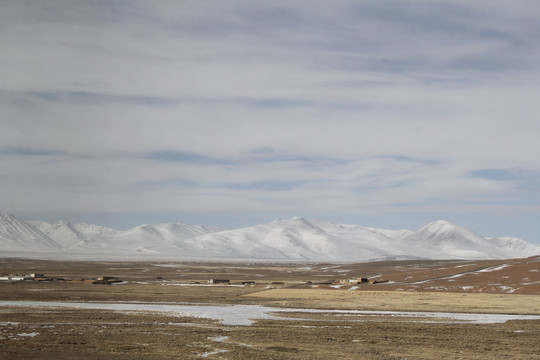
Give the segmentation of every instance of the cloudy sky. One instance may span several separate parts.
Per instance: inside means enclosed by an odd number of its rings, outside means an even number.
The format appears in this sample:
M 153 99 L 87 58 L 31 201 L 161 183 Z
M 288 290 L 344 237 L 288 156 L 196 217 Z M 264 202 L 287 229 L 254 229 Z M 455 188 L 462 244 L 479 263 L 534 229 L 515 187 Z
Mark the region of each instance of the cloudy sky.
M 5 1 L 0 2 L 0 208 L 21 218 L 95 223 L 123 229 L 144 223 L 167 222 L 201 223 L 231 227 L 248 226 L 294 215 L 391 229 L 406 228 L 415 230 L 431 221 L 446 219 L 487 236 L 515 236 L 540 244 L 540 4 L 536 1 L 146 1 Z

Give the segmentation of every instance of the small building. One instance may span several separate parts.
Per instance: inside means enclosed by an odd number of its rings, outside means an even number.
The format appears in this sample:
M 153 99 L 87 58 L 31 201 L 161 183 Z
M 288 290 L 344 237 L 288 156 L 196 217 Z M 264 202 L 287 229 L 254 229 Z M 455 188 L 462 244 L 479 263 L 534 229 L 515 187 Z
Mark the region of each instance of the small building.
M 33 273 L 29 276 L 35 281 L 51 281 L 52 279 L 48 277 L 41 273 Z
M 345 285 L 355 285 L 368 282 L 368 278 L 360 277 L 359 278 L 349 279 L 340 280 L 339 283 Z
M 10 281 L 22 281 L 29 280 L 33 279 L 29 276 L 31 275 L 9 274 L 11 275 L 5 275 L 0 278 L 1 280 Z
M 94 282 L 93 280 L 93 284 L 104 284 L 108 285 L 110 284 L 122 282 L 119 278 L 110 276 L 100 276 L 102 277 L 98 277 Z
M 210 284 L 229 284 L 230 282 L 230 280 L 228 279 L 209 279 L 208 282 Z

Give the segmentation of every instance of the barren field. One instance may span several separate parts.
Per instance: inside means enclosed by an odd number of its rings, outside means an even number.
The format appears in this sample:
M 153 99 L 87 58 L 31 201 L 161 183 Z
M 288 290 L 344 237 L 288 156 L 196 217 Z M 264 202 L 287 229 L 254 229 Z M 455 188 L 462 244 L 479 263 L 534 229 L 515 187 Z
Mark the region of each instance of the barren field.
M 539 258 L 502 261 L 417 261 L 358 264 L 247 264 L 64 262 L 12 259 L 0 259 L 0 274 L 20 274 L 41 273 L 50 278 L 78 280 L 105 275 L 117 277 L 122 281 L 114 285 L 99 285 L 86 282 L 46 281 L 0 281 L 0 359 L 377 359 L 540 359 L 540 323 Z M 480 315 L 478 322 L 430 312 L 526 315 L 522 319 L 493 321 L 493 317 Z M 381 284 L 335 285 L 330 281 L 359 277 L 389 281 Z M 166 306 L 184 305 L 194 309 L 193 313 L 173 312 Z M 230 284 L 206 284 L 210 278 L 230 280 Z M 104 308 L 73 308 L 69 304 L 100 306 Z M 235 317 L 254 320 L 246 324 L 234 323 Z M 165 311 L 151 311 L 145 306 L 162 306 Z M 391 314 L 387 311 L 408 311 L 412 313 Z M 17 301 L 37 301 L 41 303 L 23 303 Z M 266 311 L 267 307 L 281 308 Z

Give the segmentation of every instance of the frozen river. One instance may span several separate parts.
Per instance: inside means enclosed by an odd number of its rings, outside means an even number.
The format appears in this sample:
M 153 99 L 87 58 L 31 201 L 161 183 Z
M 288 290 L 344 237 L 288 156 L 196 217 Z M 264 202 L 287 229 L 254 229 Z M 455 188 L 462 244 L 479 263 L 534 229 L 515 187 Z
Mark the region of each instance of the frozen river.
M 250 326 L 255 320 L 265 319 L 302 320 L 297 318 L 293 319 L 285 317 L 280 317 L 278 313 L 294 312 L 299 313 L 318 313 L 341 314 L 349 316 L 382 316 L 410 318 L 420 318 L 425 321 L 438 322 L 464 322 L 485 324 L 490 323 L 501 323 L 511 320 L 540 320 L 540 315 L 486 314 L 428 312 L 379 311 L 349 310 L 307 309 L 267 307 L 258 305 L 194 304 L 188 303 L 153 303 L 131 302 L 63 302 L 29 301 L 0 301 L 0 307 L 7 307 L 11 306 L 57 308 L 127 311 L 160 312 L 182 316 L 194 317 L 217 320 L 226 325 L 237 325 Z

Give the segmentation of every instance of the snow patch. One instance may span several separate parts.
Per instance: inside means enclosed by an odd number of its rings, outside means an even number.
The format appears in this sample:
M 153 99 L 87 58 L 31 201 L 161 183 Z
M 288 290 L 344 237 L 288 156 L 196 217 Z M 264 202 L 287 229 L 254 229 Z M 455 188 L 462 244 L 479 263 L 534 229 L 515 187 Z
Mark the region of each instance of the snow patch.
M 486 272 L 499 271 L 505 268 L 511 266 L 508 264 L 504 264 L 502 265 L 493 267 L 485 268 L 487 269 L 478 270 L 478 272 Z
M 34 337 L 38 335 L 39 335 L 39 333 L 33 332 L 31 333 L 21 333 L 17 334 L 18 336 L 23 337 Z

